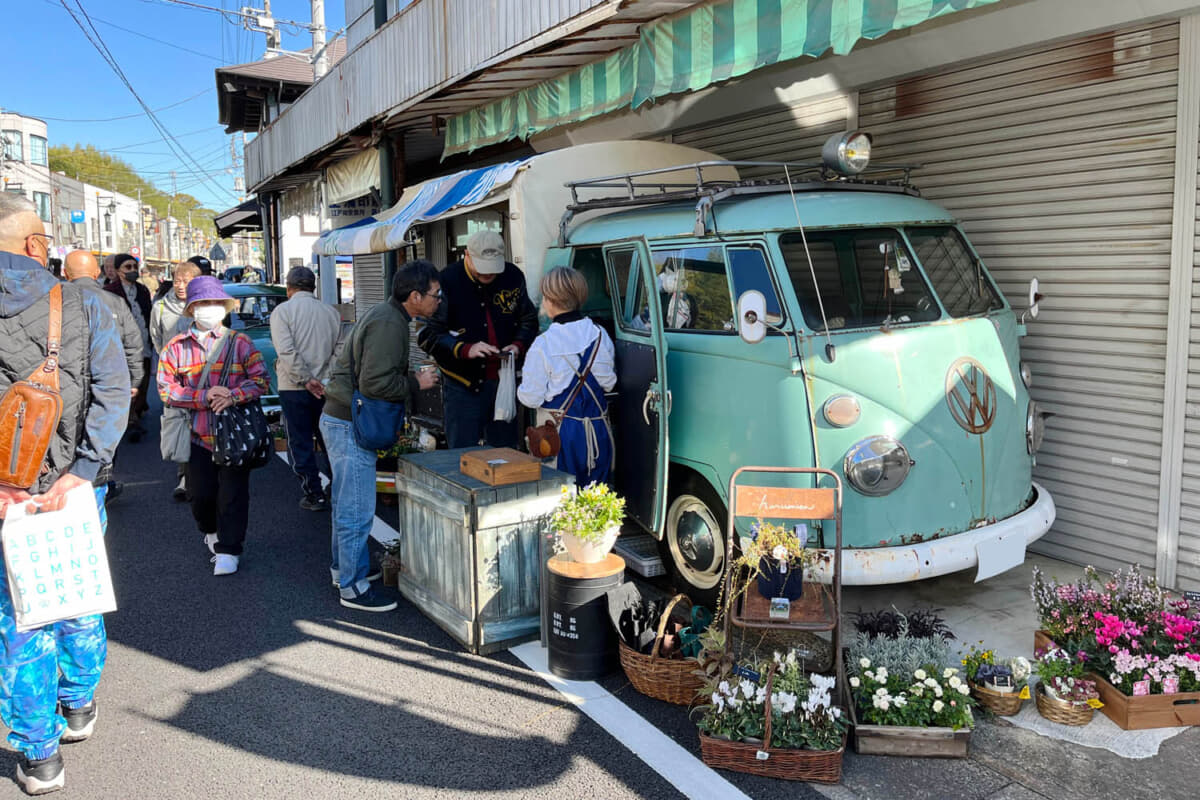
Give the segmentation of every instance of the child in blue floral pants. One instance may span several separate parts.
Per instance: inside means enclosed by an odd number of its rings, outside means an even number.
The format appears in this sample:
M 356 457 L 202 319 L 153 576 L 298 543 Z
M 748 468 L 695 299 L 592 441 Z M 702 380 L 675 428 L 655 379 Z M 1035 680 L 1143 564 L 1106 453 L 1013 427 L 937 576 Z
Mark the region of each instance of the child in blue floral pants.
M 0 559 L 0 718 L 12 730 L 6 740 L 29 760 L 44 760 L 56 752 L 68 723 L 56 708 L 60 702 L 65 709 L 79 709 L 91 703 L 105 663 L 107 651 L 106 636 L 102 615 L 95 615 L 53 623 L 38 629 L 17 632 L 3 563 Z M 105 486 L 95 488 L 102 532 L 106 530 L 107 518 L 104 502 Z

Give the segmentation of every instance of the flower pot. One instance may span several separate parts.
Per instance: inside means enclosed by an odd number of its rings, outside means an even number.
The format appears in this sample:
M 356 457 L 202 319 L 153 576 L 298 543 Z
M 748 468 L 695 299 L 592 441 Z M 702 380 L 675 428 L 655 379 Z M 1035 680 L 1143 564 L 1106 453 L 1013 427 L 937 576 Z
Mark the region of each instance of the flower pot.
M 763 558 L 760 563 L 760 573 L 757 579 L 758 590 L 764 598 L 785 598 L 789 600 L 799 599 L 803 594 L 803 569 L 789 567 L 787 572 L 780 571 L 778 563 L 774 559 Z
M 1051 721 L 1070 726 L 1080 726 L 1088 724 L 1094 715 L 1094 709 L 1085 703 L 1076 703 L 1063 700 L 1046 683 L 1038 683 L 1035 696 L 1037 709 L 1042 717 Z
M 581 563 L 597 563 L 604 560 L 613 547 L 620 531 L 620 526 L 614 526 L 606 531 L 602 539 L 598 542 L 584 540 L 570 533 L 562 532 L 561 537 L 563 544 L 572 560 Z

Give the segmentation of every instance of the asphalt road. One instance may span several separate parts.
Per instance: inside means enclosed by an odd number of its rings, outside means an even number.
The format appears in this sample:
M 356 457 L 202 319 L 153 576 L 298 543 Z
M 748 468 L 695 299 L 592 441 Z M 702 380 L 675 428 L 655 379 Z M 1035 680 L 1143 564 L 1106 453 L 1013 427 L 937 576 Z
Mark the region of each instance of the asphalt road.
M 109 660 L 98 694 L 100 717 L 92 740 L 64 747 L 68 798 L 424 798 L 445 797 L 678 798 L 682 793 L 612 735 L 507 652 L 485 657 L 470 656 L 407 601 L 391 614 L 373 614 L 343 609 L 329 580 L 329 516 L 299 510 L 300 488 L 287 466 L 278 460 L 254 474 L 247 549 L 236 575 L 216 578 L 186 504 L 173 502 L 174 467 L 159 460 L 156 434 L 122 447 L 117 470 L 127 490 L 111 504 L 108 543 L 120 610 L 108 616 Z M 970 760 L 944 761 L 846 756 L 844 783 L 835 787 L 819 787 L 723 772 L 732 798 L 896 798 L 1181 797 L 1190 795 L 1189 777 L 1200 773 L 1194 729 L 1167 742 L 1157 758 L 1133 763 L 985 720 L 975 733 Z M 701 769 L 695 729 L 685 710 L 642 697 L 617 673 L 600 685 L 686 751 L 674 760 L 686 770 Z M 0 774 L 14 774 L 16 754 L 0 750 Z M 12 779 L 0 779 L 0 799 L 23 796 Z M 396 526 L 396 510 L 380 508 L 384 520 Z

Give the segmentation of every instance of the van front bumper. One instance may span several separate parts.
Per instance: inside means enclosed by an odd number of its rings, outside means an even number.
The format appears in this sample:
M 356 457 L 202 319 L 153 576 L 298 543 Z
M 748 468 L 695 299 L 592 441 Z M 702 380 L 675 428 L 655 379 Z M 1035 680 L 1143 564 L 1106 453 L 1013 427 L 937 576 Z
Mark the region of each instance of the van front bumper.
M 921 543 L 890 547 L 843 549 L 843 585 L 878 585 L 910 582 L 981 566 L 978 547 L 1000 539 L 1023 541 L 1024 546 L 1034 542 L 1048 532 L 1056 517 L 1055 504 L 1049 492 L 1033 481 L 1036 498 L 1028 508 L 1006 519 L 981 527 Z M 814 580 L 831 583 L 833 567 L 833 550 L 820 550 L 817 564 L 807 571 Z

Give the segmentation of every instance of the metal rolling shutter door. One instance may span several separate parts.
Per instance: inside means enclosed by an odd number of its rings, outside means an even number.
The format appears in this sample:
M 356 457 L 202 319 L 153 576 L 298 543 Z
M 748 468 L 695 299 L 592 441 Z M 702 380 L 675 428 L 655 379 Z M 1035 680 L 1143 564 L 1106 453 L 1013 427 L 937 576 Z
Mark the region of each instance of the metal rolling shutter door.
M 356 318 L 361 319 L 363 314 L 369 309 L 385 299 L 383 267 L 383 254 L 368 254 L 353 256 L 353 268 L 355 292 L 355 304 Z
M 1180 588 L 1196 590 L 1200 588 L 1200 272 L 1196 272 L 1192 292 L 1191 336 L 1190 335 L 1186 418 L 1178 556 L 1177 561 L 1177 582 Z M 1196 233 L 1193 252 L 1193 266 L 1200 266 L 1200 193 L 1198 193 Z M 1200 137 L 1200 131 L 1194 133 Z
M 674 143 L 709 151 L 729 160 L 748 161 L 794 161 L 819 159 L 822 143 L 831 135 L 846 128 L 847 104 L 845 96 L 834 96 L 790 107 L 777 108 L 767 112 L 741 116 L 674 133 L 670 139 Z M 746 177 L 755 177 L 764 171 L 742 167 L 741 174 Z
M 1131 562 L 1154 565 L 1161 446 L 1174 163 L 1178 24 L 1172 22 L 1102 34 L 1028 50 L 860 93 L 860 127 L 875 134 L 875 160 L 924 163 L 913 178 L 925 195 L 955 212 L 1017 312 L 1024 310 L 1028 279 L 1038 276 L 1046 298 L 1022 345 L 1023 356 L 1033 368 L 1035 398 L 1058 416 L 1050 420 L 1034 476 L 1054 495 L 1059 511 L 1053 530 L 1034 548 L 1051 556 L 1111 569 Z

